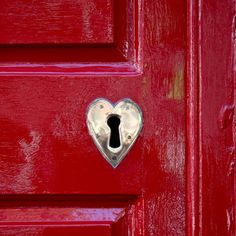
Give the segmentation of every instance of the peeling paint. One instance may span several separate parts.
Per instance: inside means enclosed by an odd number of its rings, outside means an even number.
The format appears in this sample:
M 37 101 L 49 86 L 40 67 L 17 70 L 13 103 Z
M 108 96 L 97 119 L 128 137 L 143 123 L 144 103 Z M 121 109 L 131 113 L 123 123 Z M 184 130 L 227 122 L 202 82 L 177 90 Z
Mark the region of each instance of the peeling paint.
M 42 139 L 40 134 L 39 133 L 35 131 L 31 131 L 29 135 L 32 139 L 30 143 L 29 143 L 24 139 L 20 140 L 19 143 L 21 150 L 24 155 L 26 161 L 30 161 L 33 155 L 39 150 L 41 139 Z
M 23 156 L 24 160 L 23 162 L 18 164 L 17 167 L 18 172 L 8 176 L 7 176 L 6 180 L 11 183 L 8 187 L 15 193 L 21 193 L 26 191 L 26 192 L 30 193 L 34 191 L 36 187 L 35 186 L 33 182 L 36 176 L 36 170 L 35 159 L 36 155 L 40 148 L 41 138 L 42 140 L 41 134 L 38 132 L 33 130 L 29 132 L 29 136 L 32 140 L 29 142 L 25 140 L 27 139 L 22 139 L 17 143 L 19 144 L 20 156 Z M 6 186 L 5 185 L 5 181 L 3 179 L 2 183 L 2 187 Z M 14 171 L 16 167 L 12 165 L 12 170 Z
M 173 74 L 173 78 L 171 79 L 172 83 L 170 87 L 170 89 L 167 96 L 170 99 L 178 100 L 182 100 L 184 97 L 184 67 L 181 65 L 177 65 L 175 69 Z

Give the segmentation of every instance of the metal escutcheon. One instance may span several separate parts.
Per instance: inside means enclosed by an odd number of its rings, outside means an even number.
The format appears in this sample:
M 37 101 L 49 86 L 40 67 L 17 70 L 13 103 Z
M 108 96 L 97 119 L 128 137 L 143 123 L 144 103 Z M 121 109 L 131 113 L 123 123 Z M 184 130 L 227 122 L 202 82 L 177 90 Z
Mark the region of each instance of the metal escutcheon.
M 101 98 L 93 101 L 89 106 L 87 112 L 87 124 L 89 132 L 93 139 L 97 147 L 105 159 L 115 168 L 119 165 L 132 146 L 136 140 L 142 128 L 143 120 L 142 113 L 138 105 L 130 99 L 124 99 L 114 104 L 105 99 Z

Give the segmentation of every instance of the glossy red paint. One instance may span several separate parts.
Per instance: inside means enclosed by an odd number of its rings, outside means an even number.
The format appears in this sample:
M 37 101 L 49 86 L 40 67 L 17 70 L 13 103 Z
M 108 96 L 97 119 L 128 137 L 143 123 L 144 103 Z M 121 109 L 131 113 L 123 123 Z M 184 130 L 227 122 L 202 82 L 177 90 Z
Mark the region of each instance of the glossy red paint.
M 0 22 L 1 34 L 0 43 L 3 44 L 51 44 L 92 43 L 113 43 L 113 21 L 112 0 L 94 1 L 81 0 L 79 1 L 72 0 L 68 1 L 31 1 L 11 0 L 13 1 L 2 0 L 0 3 L 1 12 L 0 13 Z
M 195 0 L 189 1 L 188 8 L 188 65 L 187 102 L 188 126 L 187 135 L 188 139 L 187 150 L 187 212 L 188 224 L 187 231 L 189 235 L 235 235 L 235 217 L 234 182 L 235 144 L 233 137 L 233 121 L 235 116 L 234 103 L 235 99 L 234 82 L 235 78 L 234 71 L 235 66 L 234 57 L 235 51 L 234 44 L 235 24 L 234 20 L 235 8 L 235 1 L 229 1 L 220 2 L 208 0 L 204 1 Z
M 0 191 L 0 235 L 43 235 L 120 236 L 219 235 L 235 235 L 234 198 L 234 165 L 235 157 L 233 140 L 235 125 L 232 108 L 234 104 L 233 78 L 234 58 L 235 6 L 233 1 L 193 0 L 162 0 L 80 1 L 15 1 L 0 2 L 0 23 L 4 33 L 0 35 Z M 134 146 L 116 170 L 106 162 L 94 145 L 86 126 L 86 108 L 97 97 L 103 97 L 115 102 L 128 96 L 141 107 L 144 117 L 144 126 Z

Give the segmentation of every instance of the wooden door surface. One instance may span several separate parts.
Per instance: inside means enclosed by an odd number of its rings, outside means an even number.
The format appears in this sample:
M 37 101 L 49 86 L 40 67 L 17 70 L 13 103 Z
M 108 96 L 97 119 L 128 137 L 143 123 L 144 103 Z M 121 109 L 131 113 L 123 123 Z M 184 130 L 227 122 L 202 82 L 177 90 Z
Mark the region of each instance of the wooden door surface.
M 234 79 L 235 1 L 195 0 L 44 0 L 0 0 L 0 235 L 21 235 L 137 236 L 234 235 L 234 157 L 233 128 L 234 100 L 233 83 Z M 117 168 L 113 168 L 101 155 L 88 132 L 86 117 L 89 104 L 97 98 L 104 98 L 114 103 L 128 97 L 138 104 L 143 114 L 143 128 L 133 147 Z

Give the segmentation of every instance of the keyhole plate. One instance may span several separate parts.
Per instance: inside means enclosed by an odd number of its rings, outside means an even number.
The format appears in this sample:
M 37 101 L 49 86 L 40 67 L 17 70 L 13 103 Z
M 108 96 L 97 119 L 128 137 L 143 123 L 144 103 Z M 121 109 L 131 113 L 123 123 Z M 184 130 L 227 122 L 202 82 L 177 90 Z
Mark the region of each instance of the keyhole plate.
M 115 168 L 119 165 L 135 142 L 142 128 L 143 120 L 142 113 L 138 105 L 130 99 L 125 99 L 113 104 L 109 101 L 105 99 L 101 98 L 93 101 L 89 106 L 87 112 L 87 124 L 89 132 L 93 139 L 97 147 L 105 159 Z M 120 121 L 119 128 L 119 139 L 120 143 L 119 147 L 111 147 L 110 144 L 111 133 L 111 129 L 108 124 L 108 119 L 113 116 L 119 117 Z

